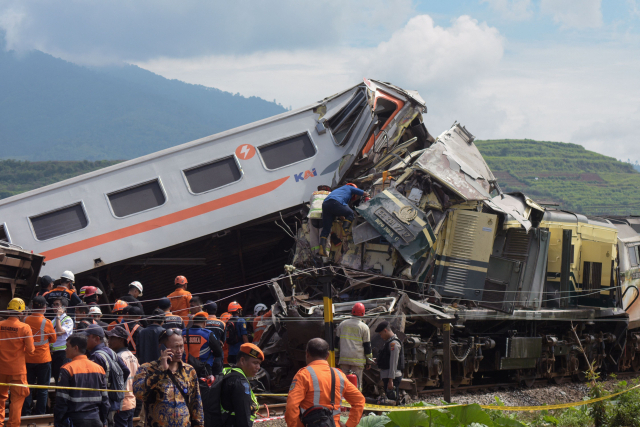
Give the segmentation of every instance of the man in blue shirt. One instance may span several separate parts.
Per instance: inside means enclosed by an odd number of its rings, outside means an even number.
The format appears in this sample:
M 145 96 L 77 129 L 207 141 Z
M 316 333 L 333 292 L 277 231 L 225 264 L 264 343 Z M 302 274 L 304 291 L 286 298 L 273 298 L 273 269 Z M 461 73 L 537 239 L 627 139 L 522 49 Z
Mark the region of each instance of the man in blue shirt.
M 222 372 L 222 358 L 223 354 L 221 344 L 213 333 L 204 327 L 208 316 L 207 312 L 199 312 L 194 315 L 193 322 L 193 327 L 183 330 L 183 336 L 186 340 L 184 361 L 190 364 L 189 356 L 199 359 L 203 368 L 202 372 L 198 372 L 198 367 L 194 366 L 199 377 L 206 377 L 210 374 L 217 376 Z M 208 369 L 203 366 L 208 364 Z
M 249 343 L 246 321 L 242 316 L 242 308 L 238 302 L 234 301 L 228 305 L 228 311 L 232 316 L 227 323 L 226 332 L 226 341 L 228 345 L 228 357 L 227 359 L 229 364 L 235 364 L 237 360 L 237 356 L 240 351 L 240 346 L 245 343 Z
M 349 183 L 332 191 L 326 198 L 322 205 L 322 217 L 323 227 L 320 238 L 321 254 L 325 256 L 329 256 L 330 246 L 330 242 L 329 237 L 333 223 L 336 217 L 344 216 L 345 220 L 343 223 L 343 228 L 346 232 L 348 230 L 354 217 L 353 210 L 348 206 L 353 198 L 364 195 L 368 197 L 368 193 L 360 189 L 354 184 Z

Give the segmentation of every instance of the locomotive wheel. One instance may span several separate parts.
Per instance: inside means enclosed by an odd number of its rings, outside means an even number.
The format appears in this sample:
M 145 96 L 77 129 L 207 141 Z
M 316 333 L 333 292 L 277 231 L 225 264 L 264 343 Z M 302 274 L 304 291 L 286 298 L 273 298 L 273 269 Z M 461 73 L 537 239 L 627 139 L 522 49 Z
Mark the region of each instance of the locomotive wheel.
M 530 378 L 522 381 L 523 385 L 527 388 L 531 388 L 534 386 L 536 379 L 534 378 Z
M 574 381 L 579 382 L 585 382 L 587 377 L 586 378 L 586 373 L 582 371 L 579 371 L 572 376 L 572 377 Z
M 558 385 L 562 383 L 564 378 L 563 376 L 555 376 L 551 378 L 550 382 L 553 384 Z

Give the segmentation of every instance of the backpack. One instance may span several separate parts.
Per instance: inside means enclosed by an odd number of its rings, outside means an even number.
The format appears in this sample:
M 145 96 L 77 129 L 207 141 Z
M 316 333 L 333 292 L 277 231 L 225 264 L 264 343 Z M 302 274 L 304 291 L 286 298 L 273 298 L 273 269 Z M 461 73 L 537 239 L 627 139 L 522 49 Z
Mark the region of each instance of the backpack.
M 107 388 L 111 390 L 124 390 L 126 389 L 122 370 L 116 360 L 112 358 L 110 354 L 103 350 L 98 350 L 94 353 L 100 355 L 102 359 L 106 361 L 106 366 Z M 109 391 L 108 396 L 110 401 L 120 404 L 124 398 L 124 392 Z
M 236 322 L 231 322 L 233 321 L 229 320 L 225 329 L 226 339 L 226 343 L 230 346 L 234 345 L 240 342 L 240 338 L 237 331 L 237 327 Z
M 231 370 L 225 374 L 224 373 L 216 377 L 214 381 L 208 389 L 202 396 L 202 403 L 204 411 L 205 427 L 217 427 L 224 426 L 228 418 L 228 413 L 222 413 L 221 408 L 221 395 L 224 381 L 234 375 L 242 377 L 241 373 Z

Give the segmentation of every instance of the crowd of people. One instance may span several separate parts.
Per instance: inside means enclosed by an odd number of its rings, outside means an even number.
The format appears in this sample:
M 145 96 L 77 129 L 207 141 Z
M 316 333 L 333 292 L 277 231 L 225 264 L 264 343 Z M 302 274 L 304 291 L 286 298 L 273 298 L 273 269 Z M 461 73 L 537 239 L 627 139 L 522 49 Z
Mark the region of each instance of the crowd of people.
M 175 278 L 175 291 L 155 302 L 156 307 L 146 316 L 139 298 L 143 295 L 143 285 L 136 281 L 131 283 L 127 294 L 113 303 L 110 323 L 105 322 L 98 301 L 101 289 L 88 285 L 76 292 L 73 272 L 65 271 L 57 281 L 47 276 L 40 277 L 41 291 L 32 299 L 29 309 L 19 297 L 11 300 L 0 324 L 0 384 L 30 384 L 35 387 L 0 386 L 0 426 L 5 418 L 5 405 L 10 393 L 9 418 L 5 425 L 19 427 L 21 416 L 46 414 L 52 408 L 55 426 L 91 427 L 106 426 L 132 427 L 134 417 L 139 415 L 147 426 L 226 426 L 251 427 L 258 414 L 259 405 L 248 381 L 259 372 L 264 355 L 258 344 L 271 319 L 271 312 L 265 304 L 256 304 L 249 326 L 241 305 L 235 301 L 228 304 L 226 312 L 217 317 L 217 302 L 203 300 L 187 291 L 188 281 L 183 275 Z M 351 416 L 345 426 L 354 427 L 362 414 L 364 399 L 359 390 L 362 386 L 362 371 L 372 362 L 369 328 L 357 318 L 364 315 L 364 305 L 357 303 L 353 309 L 354 318 L 341 324 L 337 331 L 336 350 L 340 350 L 342 371 L 328 366 L 329 344 L 321 339 L 310 339 L 306 348 L 308 366 L 296 375 L 291 385 L 286 414 L 287 426 L 339 425 L 339 410 L 343 397 L 351 404 Z M 385 370 L 385 386 L 396 391 L 401 379 L 401 343 L 384 321 L 376 330 L 386 342 L 378 365 Z M 56 385 L 55 402 L 47 406 L 52 375 Z M 358 381 L 353 385 L 344 373 L 357 373 Z

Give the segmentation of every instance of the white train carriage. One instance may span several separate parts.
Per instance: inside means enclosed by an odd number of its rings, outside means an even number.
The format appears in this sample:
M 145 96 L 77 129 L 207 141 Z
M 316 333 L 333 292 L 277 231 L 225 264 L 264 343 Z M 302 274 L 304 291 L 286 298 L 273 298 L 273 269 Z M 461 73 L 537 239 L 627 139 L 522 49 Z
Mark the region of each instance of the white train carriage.
M 363 83 L 304 108 L 289 112 L 44 187 L 0 201 L 0 220 L 6 240 L 23 248 L 47 256 L 41 273 L 57 277 L 65 269 L 78 273 L 149 253 L 239 225 L 267 214 L 284 210 L 305 202 L 318 185 L 336 185 L 355 161 L 380 145 L 378 141 L 397 143 L 406 128 L 427 110 L 419 95 L 385 83 L 365 79 Z

